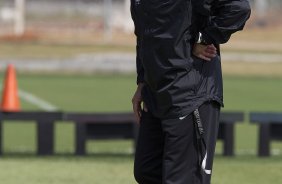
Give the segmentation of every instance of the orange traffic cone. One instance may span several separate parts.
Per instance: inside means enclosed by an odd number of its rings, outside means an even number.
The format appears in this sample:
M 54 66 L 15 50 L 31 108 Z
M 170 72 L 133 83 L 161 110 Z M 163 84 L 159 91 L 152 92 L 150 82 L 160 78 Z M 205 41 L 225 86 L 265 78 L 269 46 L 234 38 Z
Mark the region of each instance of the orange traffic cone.
M 18 94 L 17 82 L 16 77 L 16 73 L 15 69 L 13 65 L 8 65 L 8 67 L 6 73 L 3 89 L 3 93 L 1 106 L 1 110 L 5 112 L 15 112 L 20 111 L 20 104 Z

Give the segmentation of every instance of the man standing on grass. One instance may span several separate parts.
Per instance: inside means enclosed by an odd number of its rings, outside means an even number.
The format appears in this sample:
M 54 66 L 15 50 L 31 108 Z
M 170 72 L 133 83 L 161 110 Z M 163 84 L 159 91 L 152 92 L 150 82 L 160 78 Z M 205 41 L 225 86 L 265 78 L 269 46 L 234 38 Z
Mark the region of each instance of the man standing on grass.
M 138 87 L 132 100 L 134 112 L 140 124 L 140 128 L 135 157 L 134 173 L 136 181 L 140 184 L 210 184 L 214 152 L 217 136 L 220 108 L 223 104 L 221 65 L 219 54 L 219 44 L 227 42 L 233 33 L 242 29 L 250 15 L 250 7 L 247 0 L 131 0 L 131 12 L 135 27 L 135 33 L 137 37 L 137 81 Z

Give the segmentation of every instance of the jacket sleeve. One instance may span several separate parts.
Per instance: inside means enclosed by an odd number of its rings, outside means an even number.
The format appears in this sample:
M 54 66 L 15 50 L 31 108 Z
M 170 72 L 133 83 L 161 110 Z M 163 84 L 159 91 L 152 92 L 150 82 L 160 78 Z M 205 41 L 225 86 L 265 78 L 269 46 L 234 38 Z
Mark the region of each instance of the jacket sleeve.
M 140 37 L 138 31 L 139 33 L 139 27 L 137 23 L 136 13 L 135 10 L 134 5 L 135 1 L 131 0 L 131 5 L 130 9 L 131 11 L 131 16 L 133 20 L 135 28 L 135 30 L 134 32 L 137 38 L 136 51 L 136 64 L 137 78 L 136 82 L 137 84 L 145 82 L 144 81 L 144 70 L 141 59 L 140 58 Z
M 141 59 L 140 58 L 140 48 L 139 39 L 137 36 L 137 40 L 136 53 L 137 53 L 136 56 L 136 66 L 137 76 L 137 80 L 136 82 L 137 84 L 145 82 L 144 81 L 144 70 Z
M 210 11 L 210 15 L 206 18 L 205 25 L 199 30 L 202 34 L 204 40 L 209 44 L 213 43 L 214 44 L 219 44 L 226 43 L 230 38 L 232 34 L 243 29 L 246 22 L 249 18 L 251 13 L 251 9 L 248 0 L 216 0 L 209 4 L 205 2 L 203 6 L 206 11 L 204 16 L 208 14 L 206 13 Z M 208 1 L 210 0 L 205 0 Z

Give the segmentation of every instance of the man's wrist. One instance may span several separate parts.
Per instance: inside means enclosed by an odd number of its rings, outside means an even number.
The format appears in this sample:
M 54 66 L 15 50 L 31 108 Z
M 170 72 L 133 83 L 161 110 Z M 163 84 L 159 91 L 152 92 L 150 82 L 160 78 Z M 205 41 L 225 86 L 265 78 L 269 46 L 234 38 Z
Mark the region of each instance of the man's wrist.
M 144 85 L 146 85 L 142 82 L 139 82 L 138 84 L 138 88 L 143 88 Z
M 199 32 L 197 38 L 196 39 L 196 43 L 199 44 L 204 45 L 208 45 L 208 44 L 204 39 L 201 32 Z

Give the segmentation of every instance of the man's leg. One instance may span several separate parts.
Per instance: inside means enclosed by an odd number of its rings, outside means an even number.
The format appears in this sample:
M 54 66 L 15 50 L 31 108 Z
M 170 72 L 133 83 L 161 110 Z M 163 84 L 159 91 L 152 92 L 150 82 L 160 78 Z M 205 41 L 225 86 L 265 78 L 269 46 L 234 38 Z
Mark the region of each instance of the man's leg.
M 216 102 L 208 102 L 204 104 L 199 108 L 199 111 L 203 126 L 204 130 L 204 138 L 206 145 L 206 154 L 205 167 L 204 167 L 206 171 L 212 171 L 214 155 L 217 137 L 218 135 L 219 118 L 220 112 L 220 105 Z M 202 177 L 203 184 L 210 184 L 211 182 L 211 174 L 207 174 L 206 172 L 202 172 Z
M 165 144 L 163 162 L 163 184 L 200 184 L 199 177 L 200 179 L 199 170 L 199 162 L 198 157 L 196 135 L 195 126 L 193 114 L 189 114 L 185 119 L 179 118 L 175 119 L 165 120 L 162 122 L 163 126 L 163 130 L 165 134 Z
M 134 170 L 134 174 L 136 181 L 140 184 L 162 184 L 162 160 L 164 140 L 163 135 L 162 129 L 161 122 L 158 118 L 153 117 L 152 113 L 142 111 L 142 114 L 140 124 L 139 134 L 136 151 L 135 156 Z
M 206 150 L 200 149 L 199 143 L 197 135 L 198 127 L 193 113 L 189 115 L 184 119 L 175 119 L 167 120 L 163 121 L 163 127 L 165 134 L 165 141 L 163 175 L 163 184 L 210 184 L 212 166 L 214 153 L 218 130 L 219 110 L 220 109 L 217 103 L 213 102 L 207 102 L 200 107 L 199 110 L 200 117 L 203 125 L 204 133 L 203 137 L 206 145 Z

